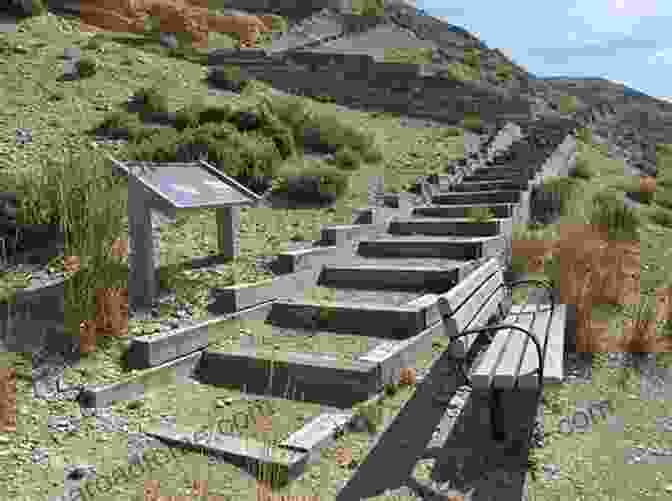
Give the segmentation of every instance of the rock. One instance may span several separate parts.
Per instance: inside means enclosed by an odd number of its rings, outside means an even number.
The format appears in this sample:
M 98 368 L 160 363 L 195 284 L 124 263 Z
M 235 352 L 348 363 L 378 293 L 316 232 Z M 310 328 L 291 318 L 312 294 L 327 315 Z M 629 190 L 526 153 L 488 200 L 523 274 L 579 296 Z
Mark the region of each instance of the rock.
M 172 49 L 177 49 L 179 45 L 176 34 L 174 33 L 159 33 L 159 41 L 162 46 Z
M 79 48 L 75 47 L 67 47 L 66 49 L 65 47 L 63 54 L 63 58 L 67 60 L 76 60 L 80 58 L 81 56 L 81 52 Z

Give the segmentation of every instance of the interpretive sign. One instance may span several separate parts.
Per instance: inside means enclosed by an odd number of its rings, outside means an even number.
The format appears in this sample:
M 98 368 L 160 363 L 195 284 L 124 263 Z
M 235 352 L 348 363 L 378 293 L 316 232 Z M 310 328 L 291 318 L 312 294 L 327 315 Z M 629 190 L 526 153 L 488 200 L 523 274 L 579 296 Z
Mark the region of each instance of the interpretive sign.
M 135 161 L 122 163 L 110 156 L 116 173 L 129 179 L 128 194 L 129 239 L 131 243 L 131 255 L 129 285 L 129 298 L 135 309 L 148 309 L 157 295 L 156 270 L 153 258 L 154 241 L 152 237 L 151 210 L 158 211 L 173 220 L 177 211 L 211 209 L 216 209 L 219 254 L 225 259 L 234 259 L 239 255 L 238 234 L 240 219 L 239 207 L 244 206 L 255 206 L 262 198 L 204 161 L 177 163 L 160 163 Z

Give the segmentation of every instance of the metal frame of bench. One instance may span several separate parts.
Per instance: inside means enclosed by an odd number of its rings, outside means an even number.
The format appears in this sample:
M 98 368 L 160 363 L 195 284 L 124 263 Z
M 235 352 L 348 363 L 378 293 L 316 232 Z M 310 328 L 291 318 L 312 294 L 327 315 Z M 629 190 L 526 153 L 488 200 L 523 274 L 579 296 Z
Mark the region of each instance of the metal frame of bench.
M 508 284 L 503 278 L 503 270 L 499 267 L 491 273 L 479 280 L 480 284 L 485 284 L 498 274 L 502 274 L 502 281 L 486 298 L 480 301 L 481 306 L 486 304 L 503 288 L 509 292 L 498 302 L 499 320 L 482 327 L 469 328 L 451 336 L 448 349 L 452 349 L 457 340 L 469 336 L 476 338 L 482 334 L 487 334 L 487 340 L 491 343 L 497 333 L 503 330 L 515 331 L 524 334 L 534 342 L 539 362 L 538 368 L 534 371 L 538 378 L 537 393 L 535 398 L 539 398 L 543 389 L 544 362 L 545 358 L 548 338 L 546 337 L 543 348 L 538 339 L 529 330 L 514 323 L 501 323 L 510 313 L 513 302 L 506 309 L 501 305 L 512 298 L 513 289 L 519 285 L 534 284 L 542 286 L 547 290 L 550 301 L 550 308 L 549 325 L 556 311 L 553 290 L 550 283 L 540 280 L 520 280 Z M 503 409 L 501 399 L 504 389 L 490 388 L 489 393 L 492 436 L 495 441 L 503 441 L 506 437 L 503 424 Z M 469 355 L 477 344 L 472 341 L 463 357 L 453 357 L 458 361 L 457 365 L 466 383 L 472 387 L 472 383 L 464 369 L 465 361 L 469 359 Z M 475 299 L 478 288 L 461 303 L 460 307 Z M 445 313 L 439 306 L 444 323 L 450 318 L 453 312 Z M 536 312 L 548 311 L 548 309 L 541 310 L 541 306 L 548 307 L 548 305 L 540 303 Z M 527 302 L 523 307 L 530 306 Z

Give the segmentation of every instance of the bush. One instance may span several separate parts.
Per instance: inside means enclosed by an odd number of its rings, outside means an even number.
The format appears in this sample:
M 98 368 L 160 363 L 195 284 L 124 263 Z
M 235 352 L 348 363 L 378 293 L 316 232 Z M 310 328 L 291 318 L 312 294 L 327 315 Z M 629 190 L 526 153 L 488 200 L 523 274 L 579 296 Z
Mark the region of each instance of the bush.
M 579 183 L 576 179 L 569 177 L 550 177 L 545 179 L 541 186 L 544 191 L 558 193 L 560 194 L 560 209 L 561 213 L 565 213 L 567 206 L 579 187 Z
M 348 147 L 343 147 L 336 151 L 334 156 L 334 160 L 336 164 L 340 169 L 349 171 L 356 170 L 360 168 L 362 163 L 362 159 L 358 152 L 355 151 Z
M 654 196 L 654 202 L 662 207 L 672 210 L 672 192 L 668 190 L 658 190 Z
M 364 5 L 359 11 L 359 15 L 366 16 L 371 16 L 380 17 L 384 15 L 384 0 L 365 0 Z
M 569 95 L 564 95 L 559 99 L 558 107 L 561 113 L 566 114 L 570 114 L 576 112 L 578 104 L 577 97 Z
M 297 150 L 292 128 L 287 124 L 282 122 L 272 111 L 270 107 L 266 102 L 262 102 L 257 107 L 256 113 L 261 123 L 260 130 L 272 140 L 283 159 L 287 159 L 295 155 Z
M 650 213 L 649 218 L 651 221 L 657 224 L 668 228 L 672 228 L 672 211 L 663 208 L 657 207 L 654 211 Z
M 87 78 L 96 74 L 97 68 L 96 64 L 94 60 L 88 57 L 84 57 L 76 63 L 77 71 L 81 78 Z
M 471 81 L 480 79 L 480 69 L 476 69 L 461 63 L 452 63 L 447 66 L 445 71 L 439 73 L 440 77 L 450 80 L 459 81 Z
M 198 111 L 198 124 L 203 125 L 209 123 L 221 123 L 230 121 L 234 115 L 231 107 L 223 106 L 207 106 Z
M 426 48 L 386 48 L 384 52 L 384 62 L 396 63 L 419 64 L 431 64 L 432 60 L 432 49 Z
M 513 75 L 513 67 L 509 64 L 498 64 L 496 70 L 496 78 L 502 81 L 507 81 L 512 79 Z
M 347 190 L 349 177 L 336 167 L 325 165 L 318 161 L 309 161 L 303 168 L 291 167 L 286 167 L 280 170 L 278 177 L 274 182 L 273 191 L 277 193 L 283 193 L 296 202 L 315 203 L 332 202 L 341 197 Z
M 463 121 L 463 128 L 476 132 L 481 131 L 483 126 L 482 122 L 479 116 L 475 114 L 465 114 Z
M 467 211 L 466 217 L 476 222 L 485 222 L 490 220 L 494 218 L 495 214 L 487 207 L 477 207 L 473 208 L 468 208 Z
M 477 70 L 481 68 L 480 50 L 476 48 L 469 48 L 464 51 L 464 64 L 472 68 Z
M 245 89 L 250 80 L 244 77 L 241 68 L 238 66 L 228 65 L 221 67 L 217 67 L 211 70 L 209 78 L 215 84 L 225 89 L 239 92 Z
M 576 164 L 569 174 L 569 176 L 583 179 L 588 180 L 594 176 L 595 174 L 588 161 L 585 157 L 580 157 L 576 159 Z
M 448 127 L 443 131 L 442 135 L 445 137 L 454 137 L 462 135 L 463 131 L 461 128 L 457 127 Z
M 137 103 L 143 106 L 144 111 L 149 112 L 168 112 L 167 100 L 155 86 L 150 88 L 142 88 L 133 95 L 133 100 Z
M 598 193 L 594 196 L 592 201 L 593 207 L 589 217 L 589 221 L 591 225 L 596 226 L 608 232 L 610 238 L 616 240 L 636 240 L 638 237 L 637 229 L 641 223 L 639 217 L 635 211 L 625 205 L 623 198 L 617 191 L 607 189 Z
M 585 127 L 577 130 L 576 135 L 577 139 L 588 145 L 592 145 L 593 144 L 592 137 L 592 131 L 589 127 Z
M 186 108 L 176 111 L 175 127 L 178 131 L 182 131 L 187 128 L 193 128 L 199 126 L 199 111 L 192 108 Z

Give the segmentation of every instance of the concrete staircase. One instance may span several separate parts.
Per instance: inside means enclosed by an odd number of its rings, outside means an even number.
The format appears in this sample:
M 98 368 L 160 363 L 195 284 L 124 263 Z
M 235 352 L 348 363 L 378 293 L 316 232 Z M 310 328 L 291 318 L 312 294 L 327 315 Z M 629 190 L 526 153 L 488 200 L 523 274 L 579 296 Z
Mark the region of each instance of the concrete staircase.
M 204 384 L 228 387 L 285 399 L 289 385 L 303 400 L 343 409 L 328 425 L 308 425 L 279 445 L 294 454 L 290 459 L 276 460 L 258 453 L 249 454 L 250 447 L 229 438 L 211 446 L 217 452 L 238 461 L 245 459 L 258 463 L 274 464 L 288 482 L 300 475 L 306 467 L 306 457 L 323 447 L 327 439 L 354 416 L 350 411 L 355 404 L 379 397 L 386 384 L 398 382 L 401 368 L 415 366 L 417 357 L 432 352 L 432 341 L 444 334 L 436 302 L 437 295 L 448 291 L 486 260 L 496 257 L 505 263 L 514 222 L 525 222 L 529 217 L 529 182 L 561 171 L 571 159 L 570 136 L 549 149 L 550 154 L 534 163 L 519 159 L 524 165 L 487 165 L 491 159 L 520 140 L 503 141 L 498 137 L 483 154 L 480 143 L 473 144 L 467 153 L 471 160 L 459 176 L 467 174 L 465 183 L 436 185 L 431 205 L 400 208 L 382 224 L 382 231 L 363 233 L 352 241 L 352 249 L 335 259 L 323 261 L 293 293 L 276 295 L 258 316 L 276 332 L 290 333 L 294 336 L 313 336 L 317 334 L 360 336 L 368 339 L 369 350 L 358 354 L 346 363 L 331 354 L 286 353 L 270 367 L 267 357 L 260 355 L 254 347 L 225 351 L 208 348 L 207 328 L 185 330 L 164 343 L 163 349 Z M 170 443 L 196 447 L 186 431 L 163 426 L 147 432 Z M 319 302 L 304 299 L 303 289 L 317 286 L 333 291 L 333 300 Z M 467 219 L 468 209 L 490 208 L 496 217 L 486 221 Z M 123 398 L 123 389 L 117 391 L 115 398 Z M 521 168 L 528 179 L 521 182 Z M 90 399 L 103 398 L 92 393 Z M 562 150 L 562 159 L 555 154 Z

